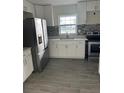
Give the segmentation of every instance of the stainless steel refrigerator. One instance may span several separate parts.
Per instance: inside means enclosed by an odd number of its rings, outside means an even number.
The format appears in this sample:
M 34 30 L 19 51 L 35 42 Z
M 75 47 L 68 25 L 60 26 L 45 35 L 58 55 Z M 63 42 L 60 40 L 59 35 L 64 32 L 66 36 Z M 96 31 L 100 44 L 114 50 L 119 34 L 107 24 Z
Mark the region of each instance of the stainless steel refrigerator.
M 34 68 L 34 71 L 38 71 L 39 72 L 43 71 L 43 70 L 45 67 L 48 61 L 48 59 L 46 63 L 46 56 L 45 43 L 45 39 L 43 39 L 47 36 L 44 36 L 44 33 L 42 21 L 40 18 L 28 18 L 24 20 L 23 23 L 23 47 L 31 47 L 32 55 L 33 64 Z

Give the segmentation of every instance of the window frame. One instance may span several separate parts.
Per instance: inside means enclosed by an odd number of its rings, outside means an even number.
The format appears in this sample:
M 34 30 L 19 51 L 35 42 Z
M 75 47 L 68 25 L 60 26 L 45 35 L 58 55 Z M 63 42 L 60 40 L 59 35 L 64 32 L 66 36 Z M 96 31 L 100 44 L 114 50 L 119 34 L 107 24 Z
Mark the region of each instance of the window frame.
M 73 15 L 61 15 L 58 17 L 59 21 L 58 19 L 59 27 L 59 35 L 66 35 L 66 33 L 61 33 L 61 28 L 60 30 L 61 26 L 69 26 L 73 25 L 71 26 L 75 25 L 75 31 L 76 29 L 75 33 L 68 33 L 71 34 L 77 35 L 77 15 L 75 14 Z M 60 25 L 60 17 L 68 17 L 71 16 L 69 17 L 74 16 L 76 17 L 76 23 L 74 24 L 70 24 Z

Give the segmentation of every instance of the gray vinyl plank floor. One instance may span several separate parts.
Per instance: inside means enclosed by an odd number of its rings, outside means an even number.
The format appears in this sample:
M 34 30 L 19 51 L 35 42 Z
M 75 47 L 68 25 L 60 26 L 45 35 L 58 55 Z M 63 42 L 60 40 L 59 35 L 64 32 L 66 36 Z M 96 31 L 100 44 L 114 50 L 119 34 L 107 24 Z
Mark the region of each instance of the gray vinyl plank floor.
M 50 59 L 50 61 L 47 66 L 42 73 L 32 73 L 30 77 L 26 80 L 23 85 L 24 87 L 23 89 L 24 93 L 100 93 L 100 78 L 98 72 L 98 63 L 95 59 L 95 61 L 89 60 L 89 61 L 74 59 Z

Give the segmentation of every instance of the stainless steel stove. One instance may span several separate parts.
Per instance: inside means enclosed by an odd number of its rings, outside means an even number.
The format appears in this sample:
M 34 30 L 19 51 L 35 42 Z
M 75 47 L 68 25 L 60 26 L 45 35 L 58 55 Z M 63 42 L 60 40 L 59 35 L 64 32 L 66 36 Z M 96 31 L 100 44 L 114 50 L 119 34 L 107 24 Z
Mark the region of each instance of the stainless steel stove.
M 88 41 L 88 57 L 98 57 L 100 52 L 100 33 L 98 31 L 95 31 L 91 32 L 87 32 L 87 36 L 86 34 Z

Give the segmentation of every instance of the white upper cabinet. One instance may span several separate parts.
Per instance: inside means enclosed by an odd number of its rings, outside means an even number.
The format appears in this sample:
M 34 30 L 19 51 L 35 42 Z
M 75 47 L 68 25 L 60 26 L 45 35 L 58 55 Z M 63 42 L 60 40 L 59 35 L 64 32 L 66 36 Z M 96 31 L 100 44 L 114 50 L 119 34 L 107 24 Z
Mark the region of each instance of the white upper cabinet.
M 96 1 L 96 5 L 95 8 L 96 10 L 100 11 L 100 1 Z
M 94 11 L 96 12 L 92 11 L 87 11 L 87 24 L 100 24 L 100 12 L 98 11 Z M 95 14 L 94 15 L 94 13 L 95 13 Z
M 90 1 L 86 2 L 87 6 L 87 11 L 100 11 L 100 1 Z
M 45 6 L 44 7 L 44 18 L 46 19 L 48 27 L 49 26 L 54 26 L 54 22 L 53 11 L 53 6 L 51 5 L 47 5 Z
M 36 17 L 44 19 L 46 19 L 48 27 L 49 26 L 54 26 L 53 12 L 53 6 L 51 5 L 43 5 L 45 6 L 39 5 L 35 5 L 35 11 Z
M 87 4 L 87 8 L 86 19 L 86 23 L 89 24 L 100 24 L 100 1 L 88 1 Z
M 54 6 L 56 5 L 52 6 L 54 5 L 43 5 L 45 6 L 39 5 L 35 5 L 35 9 L 36 17 L 45 18 L 47 22 L 48 27 L 49 26 L 52 26 L 59 25 L 59 19 L 58 21 L 59 17 L 58 19 L 59 16 L 68 15 L 77 15 L 77 22 L 78 26 L 80 24 L 87 24 L 87 11 L 100 11 L 100 1 L 98 0 L 94 1 L 96 0 L 91 1 L 87 0 L 88 1 L 81 1 L 76 4 L 68 5 L 60 5 Z
M 77 22 L 78 24 L 89 24 L 89 23 L 92 24 L 93 23 L 93 24 L 99 23 L 99 16 L 100 16 L 99 11 L 100 11 L 100 1 L 87 1 L 87 2 L 86 1 L 78 2 L 78 4 L 77 4 L 77 14 L 78 14 L 78 21 Z M 89 19 L 88 19 L 88 23 L 87 23 L 87 12 L 89 12 L 89 11 L 97 11 L 97 13 L 96 13 L 97 15 L 93 16 L 93 18 L 92 18 L 92 15 L 90 15 L 91 19 L 97 18 L 98 22 L 95 22 L 97 20 L 95 19 L 95 21 L 89 22 Z M 89 16 L 88 17 L 89 17 Z M 98 18 L 97 17 L 98 17 Z M 93 22 L 94 22 L 94 23 Z
M 37 5 L 33 6 L 35 7 L 35 16 L 38 18 L 42 18 L 43 20 L 44 16 L 44 6 Z
M 77 5 L 77 10 L 78 18 L 77 23 L 80 24 L 86 24 L 86 2 L 79 2 Z

